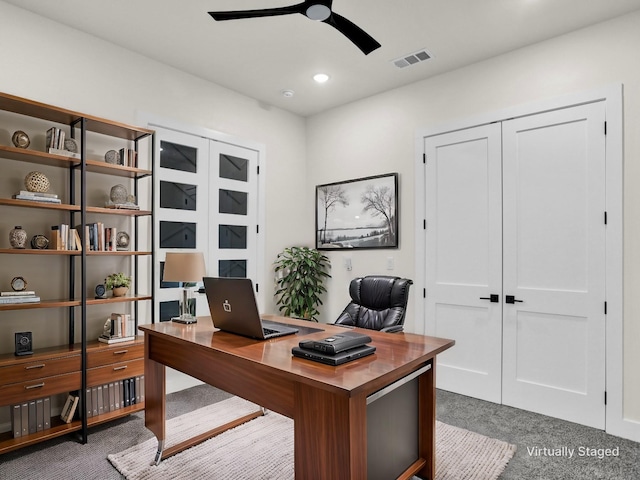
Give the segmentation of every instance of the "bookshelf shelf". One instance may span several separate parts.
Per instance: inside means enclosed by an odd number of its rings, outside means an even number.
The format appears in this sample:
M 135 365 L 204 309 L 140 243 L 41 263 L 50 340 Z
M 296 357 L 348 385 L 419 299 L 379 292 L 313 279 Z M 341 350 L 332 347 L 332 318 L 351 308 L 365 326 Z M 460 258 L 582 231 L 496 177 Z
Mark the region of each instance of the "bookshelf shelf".
M 124 231 L 131 235 L 129 250 L 109 251 L 90 250 L 85 243 L 82 250 L 26 249 L 7 248 L 8 242 L 0 248 L 0 261 L 14 265 L 40 269 L 43 278 L 49 276 L 66 288 L 50 297 L 69 294 L 67 298 L 47 299 L 31 303 L 0 303 L 0 323 L 14 312 L 29 310 L 22 330 L 36 330 L 54 314 L 68 325 L 68 340 L 66 344 L 35 350 L 32 355 L 21 357 L 9 352 L 0 352 L 0 413 L 9 411 L 15 421 L 13 405 L 31 402 L 41 391 L 43 399 L 51 395 L 50 406 L 58 408 L 63 396 L 75 391 L 80 398 L 79 405 L 87 405 L 87 388 L 92 387 L 87 378 L 116 378 L 108 375 L 116 361 L 124 373 L 143 375 L 143 338 L 139 336 L 133 344 L 135 354 L 130 353 L 126 358 L 116 355 L 126 344 L 103 344 L 87 336 L 88 331 L 95 332 L 98 321 L 101 332 L 104 319 L 99 306 L 114 305 L 114 309 L 130 313 L 137 327 L 139 302 L 154 300 L 153 296 L 140 292 L 139 279 L 148 276 L 153 285 L 153 228 L 140 228 L 138 223 L 153 225 L 153 179 L 154 131 L 73 111 L 0 92 L 0 111 L 5 112 L 1 126 L 10 132 L 22 128 L 32 136 L 34 125 L 40 124 L 45 138 L 58 140 L 57 132 L 64 132 L 67 138 L 74 138 L 80 147 L 78 154 L 60 155 L 37 150 L 38 140 L 26 149 L 0 144 L 0 164 L 8 161 L 9 170 L 27 173 L 39 166 L 61 170 L 62 175 L 53 174 L 65 188 L 60 197 L 68 203 L 50 203 L 13 198 L 7 182 L 0 192 L 0 213 L 4 224 L 18 225 L 38 222 L 37 228 L 46 232 L 54 225 L 61 225 L 57 231 L 67 232 L 62 223 L 85 233 L 102 217 L 110 217 L 109 225 L 98 225 L 87 238 L 102 238 L 94 245 L 115 245 L 114 233 Z M 71 423 L 61 422 L 58 412 L 51 411 L 51 428 L 14 438 L 14 432 L 0 432 L 0 454 L 73 432 L 80 432 L 81 442 L 87 442 L 87 428 L 145 409 L 141 402 L 93 417 L 79 409 Z M 124 265 L 133 278 L 130 294 L 123 297 L 93 298 L 93 286 L 87 279 L 95 280 L 96 268 L 104 269 L 106 277 L 109 263 Z M 134 195 L 139 196 L 139 181 L 145 181 L 140 210 L 108 208 L 87 204 L 99 198 L 96 189 L 113 181 L 133 186 Z M 125 147 L 136 154 L 128 156 L 143 167 L 118 165 L 87 158 L 87 151 L 98 152 L 104 143 L 113 144 L 115 149 Z M 28 368 L 34 385 L 23 386 L 23 370 Z M 48 291 L 36 279 L 34 291 Z M 9 330 L 2 335 L 12 335 L 8 345 L 13 344 L 13 332 Z M 42 309 L 61 309 L 57 312 L 46 313 Z M 96 371 L 95 362 L 105 363 Z M 69 356 L 76 356 L 71 368 Z M 152 317 L 154 307 L 152 301 L 149 310 Z M 51 142 L 46 147 L 62 145 Z M 31 209 L 40 209 L 35 216 Z

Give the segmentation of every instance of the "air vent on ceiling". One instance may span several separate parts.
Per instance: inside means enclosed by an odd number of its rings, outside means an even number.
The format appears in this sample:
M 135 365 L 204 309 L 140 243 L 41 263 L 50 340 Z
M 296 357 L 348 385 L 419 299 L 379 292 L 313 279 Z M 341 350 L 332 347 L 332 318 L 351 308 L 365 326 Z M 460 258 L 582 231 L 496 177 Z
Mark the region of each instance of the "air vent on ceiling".
M 427 60 L 433 57 L 427 50 L 424 49 L 419 51 L 412 53 L 396 59 L 392 60 L 392 62 L 396 67 L 400 68 L 404 68 Z

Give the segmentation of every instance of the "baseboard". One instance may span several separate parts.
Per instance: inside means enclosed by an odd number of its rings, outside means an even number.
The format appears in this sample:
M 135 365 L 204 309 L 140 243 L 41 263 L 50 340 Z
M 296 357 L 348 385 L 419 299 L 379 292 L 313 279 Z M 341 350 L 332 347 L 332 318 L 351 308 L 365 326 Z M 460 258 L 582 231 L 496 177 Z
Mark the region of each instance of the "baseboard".
M 606 433 L 640 443 L 640 421 L 632 420 L 623 418 L 619 421 L 613 422 L 608 422 L 606 430 Z

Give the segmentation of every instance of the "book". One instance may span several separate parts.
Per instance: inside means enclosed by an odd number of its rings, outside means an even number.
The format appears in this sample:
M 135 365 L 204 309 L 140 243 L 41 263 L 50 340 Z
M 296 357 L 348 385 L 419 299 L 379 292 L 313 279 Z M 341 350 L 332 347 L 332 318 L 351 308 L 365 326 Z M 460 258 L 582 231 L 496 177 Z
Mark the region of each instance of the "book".
M 97 416 L 98 414 L 98 402 L 97 391 L 97 387 L 92 387 L 92 397 L 91 401 L 93 410 L 93 416 Z
M 42 198 L 58 198 L 58 195 L 53 193 L 41 192 L 32 192 L 25 190 L 20 190 L 18 194 L 15 195 L 28 196 Z
M 81 155 L 79 153 L 71 152 L 66 150 L 55 148 L 49 148 L 47 153 L 58 155 L 69 157 L 76 159 L 81 159 Z
M 36 400 L 36 431 L 42 431 L 44 428 L 44 405 L 43 401 L 45 399 L 41 398 Z
M 61 419 L 66 423 L 71 423 L 74 417 L 79 401 L 79 396 L 70 394 L 68 398 L 71 398 L 67 411 L 61 415 Z
M 104 384 L 106 385 L 103 385 L 103 412 L 107 414 L 110 410 L 109 393 L 109 388 L 108 384 Z
M 109 337 L 102 335 L 101 336 L 97 338 L 99 342 L 108 344 L 112 344 L 132 341 L 135 340 L 135 336 L 124 336 L 126 337 L 119 336 Z
M 37 433 L 37 421 L 36 404 L 36 400 L 30 400 L 28 406 L 28 422 L 29 426 L 28 428 L 29 434 Z
M 70 408 L 73 401 L 73 395 L 69 394 L 67 398 L 61 411 L 60 416 L 61 420 L 66 422 L 66 418 L 68 414 Z
M 43 401 L 44 419 L 44 424 L 42 428 L 47 429 L 51 427 L 51 404 L 50 397 L 45 397 Z
M 87 388 L 85 394 L 86 392 L 86 403 L 85 407 L 86 415 L 87 418 L 92 416 L 93 415 L 93 411 L 91 398 L 92 396 L 91 392 L 91 388 Z
M 31 296 L 35 296 L 35 291 L 6 291 L 4 292 L 0 292 L 0 297 L 14 297 Z
M 61 200 L 57 198 L 39 197 L 30 196 L 26 195 L 21 195 L 17 194 L 12 196 L 13 199 L 32 201 L 45 203 L 49 203 L 60 204 Z
M 36 303 L 41 301 L 40 296 L 20 296 L 0 297 L 0 304 L 11 304 L 32 303 Z
M 25 436 L 29 434 L 29 421 L 28 402 L 23 402 L 21 405 L 21 420 L 22 436 Z
M 13 438 L 17 438 L 22 436 L 21 415 L 21 408 L 20 404 L 12 406 L 11 410 L 12 410 L 11 414 L 12 426 Z

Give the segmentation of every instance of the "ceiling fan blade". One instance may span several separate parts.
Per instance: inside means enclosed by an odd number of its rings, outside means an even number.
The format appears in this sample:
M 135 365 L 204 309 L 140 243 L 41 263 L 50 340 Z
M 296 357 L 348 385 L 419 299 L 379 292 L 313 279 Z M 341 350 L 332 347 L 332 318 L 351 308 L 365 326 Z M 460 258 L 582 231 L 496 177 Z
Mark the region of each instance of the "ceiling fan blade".
M 334 27 L 350 40 L 366 55 L 367 55 L 382 45 L 378 42 L 362 29 L 347 19 L 336 13 L 332 13 L 324 22 Z
M 304 13 L 303 7 L 305 3 L 283 7 L 252 10 L 217 12 L 207 12 L 217 21 L 251 18 L 285 15 L 299 13 Z

